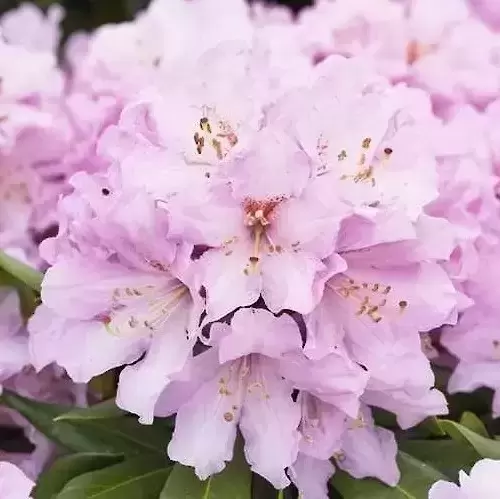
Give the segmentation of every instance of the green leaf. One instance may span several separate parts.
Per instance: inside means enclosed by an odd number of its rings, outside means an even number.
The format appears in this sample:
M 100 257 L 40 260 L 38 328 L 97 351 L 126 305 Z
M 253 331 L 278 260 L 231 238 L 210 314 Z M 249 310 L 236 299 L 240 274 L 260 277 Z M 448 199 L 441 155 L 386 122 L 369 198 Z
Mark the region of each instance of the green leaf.
M 374 479 L 367 479 L 361 480 L 353 478 L 345 472 L 336 471 L 332 481 L 333 486 L 339 491 L 344 499 L 426 499 L 428 496 L 428 491 L 432 485 L 438 480 L 447 478 L 435 468 L 403 452 L 399 452 L 398 457 L 398 463 L 401 473 L 401 479 L 399 483 L 396 487 L 390 487 Z
M 166 461 L 152 456 L 142 456 L 137 458 L 128 460 L 101 470 L 84 474 L 70 481 L 57 496 L 58 499 L 157 499 L 171 470 Z
M 488 432 L 484 424 L 474 413 L 466 411 L 462 415 L 460 422 L 461 425 L 486 438 L 490 438 Z
M 466 442 L 476 450 L 480 456 L 493 459 L 500 459 L 500 442 L 482 436 L 457 422 L 449 420 L 440 420 L 440 424 L 443 430 L 453 439 L 460 442 Z
M 53 465 L 39 477 L 33 495 L 35 499 L 54 499 L 69 481 L 82 474 L 101 469 L 111 465 L 115 464 L 124 458 L 119 455 L 113 455 L 90 453 L 81 453 L 62 457 L 55 461 Z
M 133 417 L 126 417 L 107 419 L 68 420 L 57 422 L 53 420 L 58 417 L 69 412 L 71 407 L 50 404 L 34 401 L 5 390 L 0 398 L 6 405 L 16 410 L 40 431 L 53 441 L 72 451 L 79 452 L 94 452 L 99 453 L 133 455 L 148 453 L 165 454 L 165 448 L 171 434 L 164 425 L 142 425 Z
M 456 480 L 458 476 L 458 470 L 462 469 L 468 472 L 473 464 L 478 461 L 480 457 L 476 451 L 466 444 L 449 439 L 441 439 L 439 440 L 408 440 L 399 442 L 400 449 L 413 457 L 430 465 L 448 477 L 452 480 Z
M 417 427 L 422 433 L 426 433 L 425 438 L 428 436 L 437 437 L 443 437 L 447 435 L 440 426 L 438 418 L 434 417 L 428 417 Z
M 74 409 L 55 418 L 54 422 L 69 421 L 78 421 L 85 420 L 83 421 L 116 418 L 127 415 L 128 413 L 117 407 L 114 399 L 110 399 L 96 404 L 87 408 L 80 408 Z
M 211 486 L 211 479 L 202 482 L 196 476 L 192 468 L 186 467 L 176 463 L 160 495 L 160 499 L 200 499 L 204 498 L 205 490 Z
M 275 488 L 265 479 L 259 475 L 254 473 L 252 476 L 252 499 L 276 499 L 277 493 Z
M 186 467 L 179 464 L 175 465 L 161 494 L 159 499 L 251 499 L 251 472 L 243 456 L 242 452 L 235 452 L 234 458 L 221 473 L 215 475 L 203 482 L 198 479 L 192 468 Z
M 4 269 L 9 274 L 25 284 L 33 290 L 39 292 L 40 290 L 43 277 L 42 273 L 0 250 L 0 268 Z

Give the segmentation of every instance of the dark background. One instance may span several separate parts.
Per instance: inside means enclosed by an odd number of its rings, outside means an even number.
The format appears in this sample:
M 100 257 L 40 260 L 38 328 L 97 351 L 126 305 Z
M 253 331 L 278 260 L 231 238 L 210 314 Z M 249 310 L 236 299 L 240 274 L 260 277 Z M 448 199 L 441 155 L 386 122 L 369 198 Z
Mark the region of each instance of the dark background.
M 149 3 L 149 0 L 58 0 L 31 0 L 31 2 L 43 8 L 47 7 L 53 3 L 59 3 L 63 5 L 67 14 L 63 26 L 66 35 L 78 29 L 90 30 L 95 27 L 108 22 L 117 22 L 133 18 L 134 13 L 143 8 Z M 268 3 L 288 5 L 296 12 L 303 6 L 313 3 L 313 0 L 268 0 Z M 0 0 L 0 14 L 24 2 L 22 0 Z

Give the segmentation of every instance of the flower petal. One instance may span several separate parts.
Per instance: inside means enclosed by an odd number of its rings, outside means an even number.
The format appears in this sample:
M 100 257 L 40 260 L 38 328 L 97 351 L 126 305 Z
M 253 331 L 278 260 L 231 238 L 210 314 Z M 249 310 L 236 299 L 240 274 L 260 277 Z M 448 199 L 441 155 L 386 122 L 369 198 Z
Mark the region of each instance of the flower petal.
M 127 335 L 123 336 L 111 334 L 101 322 L 65 319 L 55 315 L 48 307 L 41 305 L 37 309 L 28 326 L 30 334 L 29 346 L 33 365 L 38 371 L 54 361 L 65 369 L 74 382 L 87 383 L 93 377 L 103 373 L 112 368 L 133 362 L 145 351 L 149 342 L 148 338 Z
M 221 367 L 220 371 L 211 379 L 199 388 L 185 405 L 181 406 L 177 413 L 175 429 L 173 436 L 168 446 L 168 454 L 171 459 L 187 466 L 192 466 L 200 480 L 204 480 L 211 475 L 222 471 L 233 456 L 233 449 L 243 397 L 243 388 L 241 383 L 235 383 L 236 391 L 220 390 L 219 380 L 231 378 L 231 362 Z
M 126 368 L 121 372 L 117 391 L 116 402 L 118 406 L 128 411 L 140 415 L 139 421 L 144 424 L 149 424 L 153 423 L 155 405 L 164 389 L 171 379 L 172 375 L 182 370 L 196 340 L 196 336 L 189 334 L 188 330 L 190 318 L 190 308 L 191 302 L 190 298 L 186 298 L 178 304 L 164 323 L 161 331 L 156 331 L 154 335 L 144 360 Z
M 266 478 L 278 489 L 285 488 L 290 482 L 284 470 L 295 462 L 298 452 L 300 434 L 297 430 L 300 419 L 300 407 L 292 401 L 292 385 L 281 377 L 276 371 L 272 361 L 261 357 L 252 364 L 251 383 L 248 388 L 241 417 L 240 428 L 245 440 L 245 455 L 253 471 Z
M 396 485 L 399 480 L 400 474 L 396 462 L 397 444 L 393 433 L 387 429 L 374 426 L 369 410 L 364 409 L 363 414 L 363 423 L 359 426 L 355 420 L 351 428 L 345 432 L 342 453 L 337 458 L 337 463 L 340 468 L 348 472 L 355 478 L 375 477 L 392 486 Z
M 289 473 L 294 484 L 299 491 L 300 497 L 304 499 L 328 499 L 328 482 L 335 472 L 335 468 L 329 460 L 319 460 L 299 453 L 297 460 L 289 469 Z
M 231 333 L 223 338 L 220 343 L 220 361 L 225 362 L 252 353 L 258 353 L 269 357 L 278 358 L 287 351 L 300 351 L 302 346 L 302 339 L 296 322 L 287 314 L 276 317 L 265 309 L 239 309 L 233 317 L 231 323 Z

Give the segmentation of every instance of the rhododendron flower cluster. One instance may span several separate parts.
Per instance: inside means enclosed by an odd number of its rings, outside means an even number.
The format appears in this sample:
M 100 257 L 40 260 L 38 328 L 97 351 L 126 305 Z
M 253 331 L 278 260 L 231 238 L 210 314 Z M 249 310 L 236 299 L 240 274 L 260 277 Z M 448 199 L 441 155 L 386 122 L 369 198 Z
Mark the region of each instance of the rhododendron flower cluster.
M 500 26 L 497 8 L 485 1 L 451 0 L 437 4 L 428 0 L 321 0 L 294 18 L 285 10 L 231 0 L 155 0 L 134 20 L 71 36 L 59 63 L 56 54 L 63 9 L 54 6 L 45 14 L 26 4 L 0 19 L 0 157 L 0 251 L 44 273 L 40 291 L 27 314 L 21 285 L 0 260 L 0 380 L 4 390 L 34 400 L 83 407 L 100 398 L 92 382 L 112 374 L 115 404 L 146 426 L 175 415 L 175 423 L 161 446 L 170 460 L 193 469 L 200 481 L 227 470 L 241 443 L 250 470 L 281 490 L 293 484 L 304 499 L 327 499 L 330 477 L 374 478 L 394 488 L 401 478 L 398 437 L 428 418 L 448 415 L 447 393 L 470 392 L 483 385 L 496 391 L 491 412 L 500 417 L 500 315 L 495 285 L 500 267 Z M 7 454 L 0 468 L 0 496 L 28 499 L 34 480 L 56 456 L 55 446 L 10 407 L 0 419 L 21 426 L 35 447 L 32 453 Z M 429 499 L 495 495 L 494 483 L 478 475 L 494 476 L 494 461 L 482 461 L 456 485 L 439 481 L 430 491 Z M 448 384 L 437 386 L 432 363 L 453 371 Z M 395 425 L 384 425 L 381 413 L 394 414 Z

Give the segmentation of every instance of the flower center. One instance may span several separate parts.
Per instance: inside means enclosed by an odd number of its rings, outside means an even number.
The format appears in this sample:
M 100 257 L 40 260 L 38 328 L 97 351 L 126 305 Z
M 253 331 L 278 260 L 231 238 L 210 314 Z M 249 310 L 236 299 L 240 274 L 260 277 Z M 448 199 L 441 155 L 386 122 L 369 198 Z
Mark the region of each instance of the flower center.
M 323 432 L 324 430 L 321 419 L 320 411 L 318 407 L 318 403 L 316 398 L 308 394 L 302 394 L 301 407 L 301 420 L 299 424 L 299 429 L 305 442 L 309 444 L 314 444 L 314 439 L 313 435 L 319 427 Z
M 262 245 L 264 238 L 268 243 L 268 249 L 270 253 L 283 251 L 281 246 L 274 244 L 267 230 L 271 223 L 271 219 L 274 209 L 282 200 L 277 198 L 272 200 L 262 201 L 247 200 L 244 204 L 245 219 L 244 223 L 250 229 L 253 242 L 253 252 L 249 259 L 249 265 L 245 269 L 246 275 L 252 270 L 256 269 L 260 260 Z
M 400 313 L 404 312 L 408 306 L 407 300 L 400 300 L 394 303 L 391 299 L 393 291 L 391 286 L 378 283 L 358 282 L 351 278 L 344 276 L 343 280 L 336 285 L 329 281 L 326 285 L 344 299 L 353 301 L 357 306 L 355 315 L 359 317 L 365 316 L 375 323 L 379 323 L 383 318 L 385 310 L 389 307 L 397 308 Z
M 408 44 L 406 50 L 406 58 L 408 65 L 412 65 L 424 56 L 429 54 L 435 50 L 435 45 L 423 44 L 415 40 L 411 40 Z
M 225 374 L 218 379 L 218 392 L 221 397 L 232 397 L 234 403 L 223 414 L 224 421 L 231 423 L 237 419 L 246 394 L 253 394 L 260 393 L 264 400 L 271 398 L 266 391 L 263 379 L 256 379 L 259 374 L 259 369 L 252 369 L 252 365 L 254 361 L 258 361 L 258 357 L 254 355 L 247 355 L 232 362 L 226 370 Z M 252 381 L 249 377 L 253 377 Z
M 361 146 L 361 151 L 357 163 L 357 172 L 353 174 L 345 174 L 341 176 L 341 180 L 345 180 L 352 179 L 355 183 L 368 182 L 374 187 L 376 184 L 374 173 L 375 173 L 375 165 L 371 162 L 367 162 L 367 155 L 371 147 L 372 139 L 368 137 L 363 139 Z M 393 152 L 392 148 L 386 147 L 383 152 L 383 158 L 377 160 L 377 168 L 383 167 L 386 163 Z M 338 161 L 341 162 L 348 158 L 347 152 L 343 148 L 337 156 Z
M 116 288 L 113 293 L 111 309 L 102 320 L 109 332 L 113 334 L 122 335 L 136 331 L 139 332 L 147 330 L 154 333 L 162 329 L 188 290 L 185 285 L 177 281 L 171 288 L 167 289 L 151 285 L 122 288 Z
M 362 140 L 359 155 L 355 167 L 355 173 L 345 173 L 340 176 L 340 180 L 351 180 L 355 183 L 369 182 L 372 186 L 376 185 L 375 175 L 375 170 L 385 165 L 394 151 L 389 147 L 384 147 L 382 155 L 374 158 L 374 161 L 368 161 L 368 154 L 372 146 L 372 140 L 369 136 Z M 319 163 L 317 174 L 319 176 L 329 172 L 331 159 L 329 153 L 330 146 L 328 140 L 321 134 L 316 142 L 316 150 L 318 155 Z M 350 157 L 346 149 L 341 149 L 337 154 L 336 159 L 337 163 L 344 164 L 343 168 L 348 169 L 353 167 L 349 164 L 345 164 Z
M 216 116 L 214 112 L 209 113 L 215 115 L 211 118 L 205 116 L 201 118 L 193 137 L 196 151 L 201 157 L 207 147 L 211 148 L 215 153 L 218 160 L 224 159 L 231 150 L 238 142 L 238 137 L 229 122 Z M 209 110 L 205 110 L 204 114 L 208 114 Z

